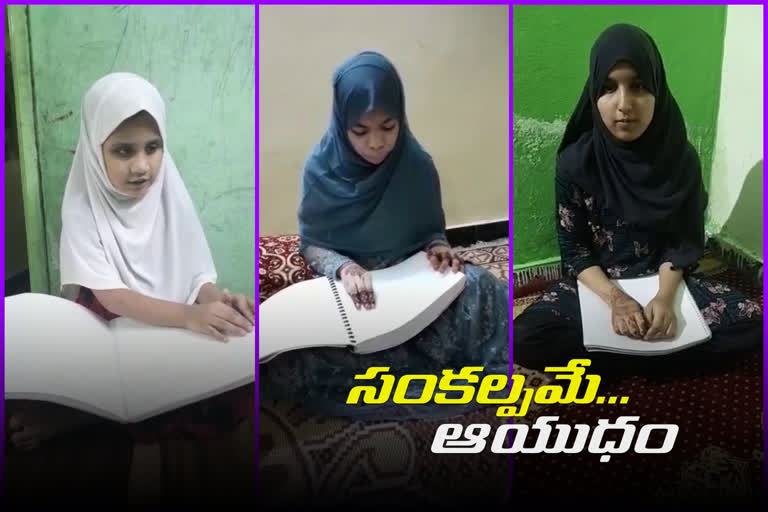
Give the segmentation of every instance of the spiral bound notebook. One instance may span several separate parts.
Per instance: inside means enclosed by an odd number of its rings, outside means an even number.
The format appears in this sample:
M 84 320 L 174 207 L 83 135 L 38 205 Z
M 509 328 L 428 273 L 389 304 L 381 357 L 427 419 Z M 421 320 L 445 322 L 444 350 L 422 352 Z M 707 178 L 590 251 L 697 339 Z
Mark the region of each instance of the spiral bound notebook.
M 680 351 L 706 342 L 711 339 L 711 331 L 684 281 L 680 283 L 673 303 L 677 322 L 676 334 L 673 339 L 647 341 L 634 339 L 614 333 L 612 326 L 610 307 L 596 294 L 585 285 L 578 280 L 578 289 L 583 331 L 584 345 L 587 350 L 593 352 L 599 351 L 644 356 L 664 355 Z M 659 275 L 655 274 L 638 278 L 613 280 L 612 282 L 631 296 L 643 307 L 649 303 L 657 293 L 659 285 Z
M 326 277 L 320 277 L 292 284 L 264 301 L 259 308 L 259 363 L 263 364 L 282 353 L 292 350 L 325 347 L 347 348 L 358 354 L 372 353 L 400 345 L 416 335 L 439 317 L 463 291 L 466 277 L 463 273 L 450 270 L 443 274 L 433 269 L 425 252 L 419 252 L 397 265 L 371 272 L 372 286 L 376 295 L 376 306 L 373 310 L 356 309 L 341 281 Z

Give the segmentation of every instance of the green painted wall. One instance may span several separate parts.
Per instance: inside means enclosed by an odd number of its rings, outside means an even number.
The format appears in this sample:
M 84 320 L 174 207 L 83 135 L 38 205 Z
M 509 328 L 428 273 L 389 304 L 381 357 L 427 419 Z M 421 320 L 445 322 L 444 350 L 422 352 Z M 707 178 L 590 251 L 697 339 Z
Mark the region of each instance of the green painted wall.
M 24 205 L 34 211 L 38 200 L 43 223 L 32 223 L 28 228 L 34 245 L 36 232 L 42 232 L 43 248 L 33 247 L 29 270 L 36 276 L 44 275 L 50 292 L 58 293 L 58 250 L 61 200 L 79 132 L 79 108 L 82 95 L 97 78 L 111 71 L 133 71 L 146 77 L 158 87 L 168 106 L 168 144 L 199 211 L 219 272 L 221 286 L 253 295 L 255 291 L 255 128 L 255 6 L 98 6 L 42 6 L 16 7 L 11 13 L 13 46 L 22 57 L 27 50 L 30 62 L 14 64 L 17 85 L 20 133 L 27 136 L 21 143 L 24 180 L 31 184 L 38 176 L 41 186 L 26 189 Z
M 516 267 L 559 256 L 555 235 L 553 196 L 554 190 L 554 156 L 567 120 L 577 101 L 587 77 L 589 51 L 594 40 L 605 27 L 618 22 L 629 22 L 642 27 L 654 37 L 662 54 L 670 86 L 678 101 L 688 124 L 689 136 L 701 154 L 706 184 L 709 180 L 716 127 L 726 6 L 513 6 L 513 22 L 514 198 L 514 263 Z

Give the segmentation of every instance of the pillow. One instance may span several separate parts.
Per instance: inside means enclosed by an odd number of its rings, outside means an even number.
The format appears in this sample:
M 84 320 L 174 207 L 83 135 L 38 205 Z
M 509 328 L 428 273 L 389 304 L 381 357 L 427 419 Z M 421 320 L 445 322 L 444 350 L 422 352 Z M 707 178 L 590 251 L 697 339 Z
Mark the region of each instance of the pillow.
M 300 240 L 299 235 L 281 235 L 277 236 L 267 236 L 259 237 L 259 303 L 261 303 L 272 295 L 292 284 L 315 277 L 302 256 L 298 252 Z

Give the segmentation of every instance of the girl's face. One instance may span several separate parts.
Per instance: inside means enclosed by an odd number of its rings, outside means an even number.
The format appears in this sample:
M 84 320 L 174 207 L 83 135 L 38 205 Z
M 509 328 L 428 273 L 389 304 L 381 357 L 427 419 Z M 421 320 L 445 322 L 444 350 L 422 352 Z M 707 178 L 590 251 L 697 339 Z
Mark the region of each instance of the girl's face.
M 113 186 L 122 193 L 138 199 L 145 195 L 157 176 L 162 162 L 163 152 L 163 142 L 154 118 L 146 112 L 142 112 L 132 117 L 127 119 L 117 127 L 102 145 L 102 150 L 108 177 Z
M 643 85 L 631 64 L 619 63 L 609 73 L 597 102 L 597 106 L 603 122 L 611 134 L 617 139 L 624 142 L 630 142 L 639 138 L 647 129 L 653 118 L 655 103 L 655 97 Z
M 369 163 L 377 165 L 382 163 L 393 149 L 397 140 L 399 131 L 399 122 L 386 113 L 374 111 L 366 114 L 346 131 L 351 144 L 356 152 Z

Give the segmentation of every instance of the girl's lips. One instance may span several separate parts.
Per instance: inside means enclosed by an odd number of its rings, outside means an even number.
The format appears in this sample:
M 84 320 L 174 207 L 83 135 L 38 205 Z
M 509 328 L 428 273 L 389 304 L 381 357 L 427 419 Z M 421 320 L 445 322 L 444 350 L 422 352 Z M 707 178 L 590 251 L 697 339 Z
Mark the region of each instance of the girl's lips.
M 372 157 L 366 156 L 365 158 L 368 162 L 372 164 L 377 165 L 382 163 L 384 159 L 384 157 Z

